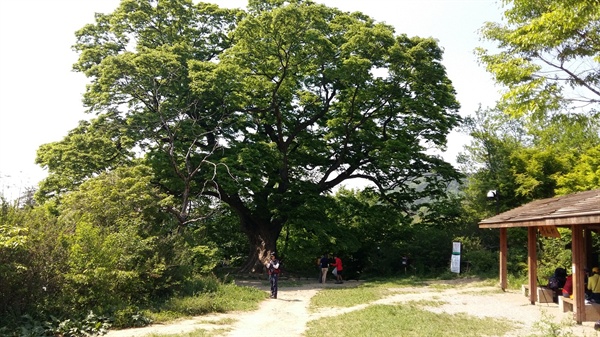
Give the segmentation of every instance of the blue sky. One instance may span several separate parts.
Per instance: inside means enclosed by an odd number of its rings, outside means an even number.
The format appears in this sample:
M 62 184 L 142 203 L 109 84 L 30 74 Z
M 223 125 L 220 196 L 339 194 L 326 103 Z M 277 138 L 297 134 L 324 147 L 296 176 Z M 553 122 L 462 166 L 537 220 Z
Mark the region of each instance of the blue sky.
M 84 76 L 70 70 L 78 56 L 70 49 L 75 41 L 74 32 L 88 23 L 93 23 L 94 13 L 109 13 L 118 6 L 119 0 L 0 0 L 0 194 L 10 198 L 15 197 L 26 187 L 32 186 L 45 177 L 46 171 L 34 164 L 37 148 L 43 144 L 61 140 L 80 120 L 88 118 L 81 103 L 81 96 L 85 89 L 86 80 Z M 346 11 L 360 11 L 379 21 L 394 26 L 398 34 L 436 38 L 445 51 L 443 63 L 455 87 L 463 116 L 473 113 L 481 103 L 482 107 L 492 106 L 498 97 L 498 91 L 491 77 L 477 62 L 473 51 L 475 47 L 482 45 L 477 31 L 486 21 L 501 22 L 502 8 L 497 0 L 317 0 L 317 2 Z M 464 136 L 454 132 L 449 137 L 448 151 L 443 155 L 447 161 L 454 162 L 457 154 L 469 140 Z M 226 7 L 245 7 L 247 0 L 205 0 Z

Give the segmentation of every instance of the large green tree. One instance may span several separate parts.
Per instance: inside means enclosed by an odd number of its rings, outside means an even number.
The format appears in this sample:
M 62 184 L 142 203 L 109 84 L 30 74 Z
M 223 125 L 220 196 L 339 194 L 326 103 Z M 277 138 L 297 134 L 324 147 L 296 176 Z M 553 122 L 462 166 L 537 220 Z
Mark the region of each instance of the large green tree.
M 317 204 L 320 195 L 351 179 L 367 179 L 391 202 L 404 209 L 424 195 L 442 193 L 444 182 L 457 176 L 453 167 L 427 150 L 445 147 L 447 133 L 460 122 L 454 90 L 441 62 L 443 52 L 435 40 L 395 34 L 393 28 L 359 13 L 347 13 L 308 1 L 250 1 L 247 12 L 221 9 L 214 5 L 181 0 L 124 0 L 114 13 L 96 16 L 96 22 L 79 30 L 76 48 L 81 54 L 75 68 L 92 80 L 84 96 L 84 103 L 117 133 L 101 136 L 119 145 L 118 150 L 98 151 L 106 170 L 140 154 L 154 172 L 155 184 L 173 197 L 172 203 L 164 203 L 183 227 L 197 220 L 195 206 L 203 197 L 226 203 L 240 218 L 241 228 L 251 242 L 249 258 L 243 269 L 250 270 L 270 251 L 274 251 L 284 224 L 308 203 Z M 77 161 L 78 154 L 61 157 L 59 167 L 48 166 L 63 148 L 76 148 L 76 144 L 67 139 L 40 149 L 39 162 L 50 168 L 50 180 Z M 97 174 L 100 166 L 85 166 L 85 177 Z M 87 125 L 84 135 L 93 135 L 97 130 Z M 418 191 L 411 182 L 427 182 Z

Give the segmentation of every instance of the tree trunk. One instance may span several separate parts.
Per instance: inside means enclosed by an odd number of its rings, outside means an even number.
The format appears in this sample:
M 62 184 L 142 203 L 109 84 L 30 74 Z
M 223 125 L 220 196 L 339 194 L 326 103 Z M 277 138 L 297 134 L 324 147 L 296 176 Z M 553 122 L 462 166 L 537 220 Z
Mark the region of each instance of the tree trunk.
M 269 223 L 264 223 L 260 224 L 248 219 L 242 219 L 242 227 L 250 242 L 250 247 L 247 259 L 241 267 L 239 272 L 250 273 L 262 273 L 264 270 L 264 264 L 268 261 L 270 252 L 277 252 L 276 248 L 277 240 L 281 232 L 282 226 L 280 225 Z

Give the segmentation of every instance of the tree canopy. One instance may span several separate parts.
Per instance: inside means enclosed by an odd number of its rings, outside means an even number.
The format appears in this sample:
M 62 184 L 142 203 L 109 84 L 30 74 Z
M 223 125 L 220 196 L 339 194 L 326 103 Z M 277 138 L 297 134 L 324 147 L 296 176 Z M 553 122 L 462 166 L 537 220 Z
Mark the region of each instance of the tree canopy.
M 393 28 L 359 13 L 349 13 L 307 1 L 250 1 L 248 12 L 220 8 L 216 5 L 180 0 L 124 0 L 113 13 L 96 15 L 96 22 L 78 30 L 75 48 L 81 56 L 73 68 L 85 74 L 91 81 L 84 95 L 84 103 L 98 118 L 60 142 L 45 145 L 38 151 L 38 162 L 49 169 L 48 188 L 40 194 L 72 190 L 85 179 L 109 170 L 141 160 L 153 170 L 153 184 L 172 197 L 161 204 L 185 227 L 198 219 L 198 205 L 207 200 L 224 202 L 239 216 L 243 232 L 249 237 L 251 248 L 247 269 L 269 251 L 273 251 L 284 224 L 310 203 L 349 179 L 365 179 L 371 182 L 386 200 L 406 210 L 418 199 L 442 193 L 445 182 L 459 176 L 453 167 L 427 150 L 445 148 L 447 134 L 460 122 L 454 90 L 442 64 L 442 50 L 434 39 L 396 35 Z M 103 149 L 86 158 L 94 164 L 81 165 L 81 154 L 67 155 L 64 149 L 76 149 L 86 145 Z M 63 175 L 72 170 L 78 174 Z
M 496 45 L 488 49 L 481 47 L 476 50 L 479 59 L 504 91 L 496 106 L 485 110 L 480 109 L 464 120 L 463 131 L 471 137 L 471 142 L 459 156 L 458 161 L 467 176 L 463 191 L 462 217 L 476 226 L 481 219 L 541 198 L 599 188 L 597 151 L 600 144 L 600 118 L 598 106 L 600 95 L 600 8 L 595 0 L 503 0 L 505 20 L 501 23 L 487 22 L 480 31 L 482 38 Z M 540 277 L 568 259 L 569 250 L 564 249 L 569 238 L 544 243 L 547 254 L 541 254 Z M 526 247 L 527 233 L 516 228 L 509 236 L 509 246 Z M 476 236 L 485 248 L 497 249 L 498 238 L 481 233 Z M 517 257 L 509 268 L 517 272 L 527 251 L 518 249 L 510 254 Z M 495 200 L 490 202 L 485 198 L 488 190 L 496 190 Z
M 484 39 L 497 43 L 497 49 L 487 50 L 483 48 L 478 49 L 479 58 L 499 83 L 508 87 L 501 99 L 502 110 L 516 116 L 545 114 L 550 111 L 562 111 L 577 108 L 587 113 L 597 113 L 600 100 L 600 7 L 595 0 L 503 0 L 504 5 L 508 8 L 503 12 L 507 23 L 488 23 L 481 29 L 481 34 Z
M 504 0 L 504 4 L 507 8 L 504 13 L 506 24 L 488 23 L 480 31 L 483 38 L 497 43 L 497 49 L 491 51 L 481 48 L 477 50 L 480 59 L 499 84 L 505 86 L 506 90 L 495 110 L 486 113 L 487 117 L 476 121 L 483 116 L 481 112 L 466 124 L 475 141 L 472 146 L 465 148 L 471 154 L 466 166 L 477 167 L 474 162 L 487 163 L 499 153 L 505 153 L 497 164 L 485 166 L 475 174 L 494 173 L 496 177 L 487 181 L 498 186 L 505 185 L 505 196 L 511 195 L 525 197 L 523 201 L 600 187 L 593 177 L 597 174 L 597 165 L 590 155 L 596 151 L 600 141 L 599 109 L 600 95 L 600 8 L 595 1 L 581 0 L 539 1 L 517 0 Z M 503 112 L 512 116 L 512 120 L 502 117 Z M 499 147 L 489 148 L 490 144 L 504 144 Z M 518 133 L 502 131 L 508 127 Z M 505 176 L 498 181 L 498 172 Z

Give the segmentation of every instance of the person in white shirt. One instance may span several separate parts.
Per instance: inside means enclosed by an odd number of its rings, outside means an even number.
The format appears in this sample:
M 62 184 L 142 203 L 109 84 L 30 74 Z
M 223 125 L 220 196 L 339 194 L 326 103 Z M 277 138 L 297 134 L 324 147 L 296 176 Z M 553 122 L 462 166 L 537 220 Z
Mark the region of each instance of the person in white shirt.
M 277 287 L 278 280 L 278 276 L 280 272 L 280 264 L 276 257 L 274 252 L 272 252 L 270 256 L 270 260 L 266 265 L 268 271 L 270 283 L 271 285 L 271 298 L 275 299 L 277 298 L 278 286 Z

